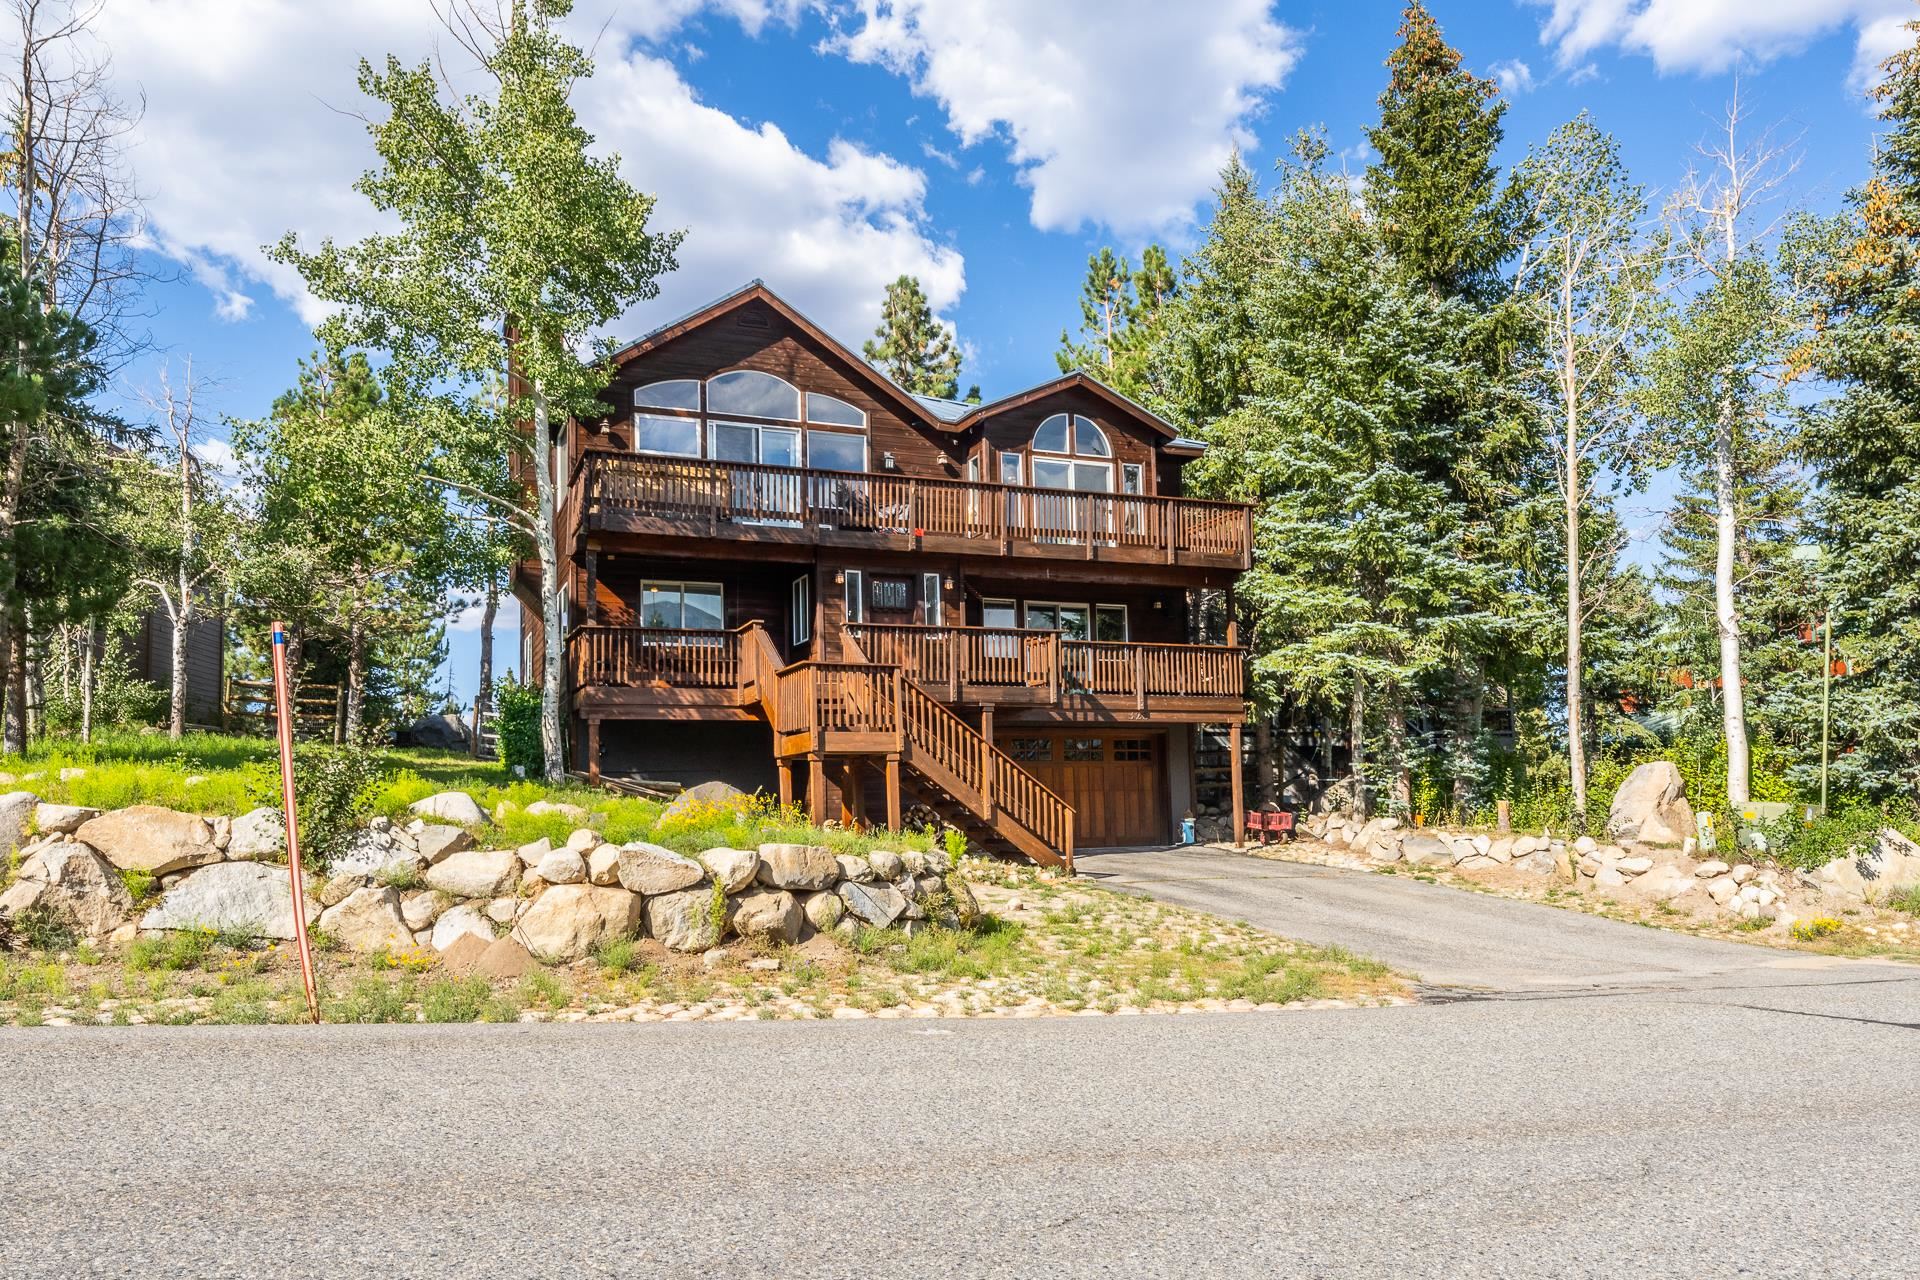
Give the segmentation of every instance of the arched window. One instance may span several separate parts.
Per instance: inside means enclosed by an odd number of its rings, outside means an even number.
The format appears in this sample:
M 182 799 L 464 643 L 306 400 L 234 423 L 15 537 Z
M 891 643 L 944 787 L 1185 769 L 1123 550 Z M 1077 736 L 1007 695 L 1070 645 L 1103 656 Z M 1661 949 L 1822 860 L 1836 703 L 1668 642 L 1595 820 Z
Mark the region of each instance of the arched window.
M 810 391 L 806 396 L 806 416 L 809 423 L 851 427 L 864 429 L 866 425 L 866 413 L 838 397 Z
M 1032 444 L 1031 483 L 1036 487 L 1110 493 L 1114 489 L 1111 445 L 1105 433 L 1090 419 L 1079 415 L 1055 414 L 1044 420 L 1035 431 Z
M 707 385 L 708 412 L 715 415 L 729 414 L 794 421 L 801 420 L 800 394 L 794 386 L 773 375 L 751 370 L 736 370 L 710 378 Z
M 637 408 L 651 408 L 699 411 L 699 382 L 693 379 L 677 379 L 656 382 L 637 388 L 634 393 L 634 403 Z

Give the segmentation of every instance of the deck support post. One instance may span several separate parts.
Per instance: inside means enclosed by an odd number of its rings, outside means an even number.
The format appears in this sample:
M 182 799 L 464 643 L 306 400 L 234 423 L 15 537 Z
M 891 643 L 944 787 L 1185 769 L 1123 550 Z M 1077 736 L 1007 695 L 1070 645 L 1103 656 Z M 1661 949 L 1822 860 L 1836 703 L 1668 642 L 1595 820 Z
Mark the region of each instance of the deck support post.
M 1226 592 L 1226 643 L 1230 648 L 1238 645 L 1237 609 L 1236 604 L 1236 593 L 1233 586 L 1229 585 Z
M 600 719 L 595 717 L 587 719 L 587 736 L 586 749 L 588 781 L 597 786 L 601 780 L 600 769 Z
M 789 808 L 794 804 L 793 792 L 794 788 L 793 767 L 788 761 L 776 760 L 779 805 L 784 809 Z
M 864 824 L 865 814 L 861 760 L 857 758 L 848 758 L 843 765 L 841 792 L 841 821 L 844 829 L 853 830 Z
M 585 555 L 585 618 L 587 625 L 597 624 L 597 550 L 589 543 Z
M 810 821 L 816 826 L 822 823 L 826 815 L 824 758 L 820 752 L 810 752 L 807 757 L 808 765 L 808 804 Z
M 993 761 L 994 727 L 994 706 L 990 703 L 983 705 L 981 711 L 981 734 L 983 739 L 981 769 L 981 792 L 983 816 L 990 823 L 996 818 L 996 800 L 994 788 L 995 776 Z
M 1246 841 L 1246 815 L 1244 803 L 1243 766 L 1243 726 L 1238 720 L 1229 725 L 1229 745 L 1234 843 L 1236 848 L 1244 846 Z
M 898 831 L 902 826 L 900 752 L 890 752 L 886 754 L 885 771 L 885 786 L 888 829 Z

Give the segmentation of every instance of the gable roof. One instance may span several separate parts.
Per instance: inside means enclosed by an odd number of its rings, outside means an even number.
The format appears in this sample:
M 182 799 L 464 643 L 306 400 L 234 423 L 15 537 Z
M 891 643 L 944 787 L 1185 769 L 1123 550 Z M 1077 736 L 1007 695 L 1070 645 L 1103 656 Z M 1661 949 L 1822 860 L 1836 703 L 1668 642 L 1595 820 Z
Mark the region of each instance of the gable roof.
M 1169 448 L 1183 451 L 1199 448 L 1198 442 L 1183 440 L 1171 424 L 1079 368 L 1023 391 L 980 405 L 908 392 L 788 303 L 758 279 L 650 331 L 617 352 L 612 359 L 617 367 L 694 331 L 751 302 L 761 302 L 853 366 L 881 394 L 927 426 L 958 434 L 993 416 L 1068 389 L 1083 389 L 1139 422 L 1164 439 Z

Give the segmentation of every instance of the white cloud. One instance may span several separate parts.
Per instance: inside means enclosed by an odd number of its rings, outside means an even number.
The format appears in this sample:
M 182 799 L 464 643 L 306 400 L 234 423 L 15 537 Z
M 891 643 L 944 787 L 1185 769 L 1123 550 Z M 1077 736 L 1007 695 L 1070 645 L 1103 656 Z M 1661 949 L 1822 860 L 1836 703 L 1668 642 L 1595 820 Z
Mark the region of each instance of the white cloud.
M 1652 57 L 1661 71 L 1723 71 L 1745 56 L 1763 61 L 1795 50 L 1834 30 L 1849 26 L 1856 31 L 1856 75 L 1867 74 L 1905 37 L 1900 24 L 1919 15 L 1910 0 L 1531 0 L 1552 8 L 1542 30 L 1542 42 L 1554 47 L 1561 66 L 1572 66 L 1595 49 L 1610 45 Z
M 484 594 L 479 588 L 463 588 L 449 597 L 449 604 L 458 603 L 463 606 L 448 621 L 448 631 L 458 633 L 476 633 L 480 630 L 484 614 Z M 519 624 L 519 607 L 517 599 L 510 593 L 503 593 L 499 599 L 494 626 L 496 671 L 504 667 L 501 637 L 516 634 Z
M 212 291 L 218 315 L 243 320 L 263 293 L 278 296 L 312 324 L 324 314 L 294 272 L 267 261 L 261 249 L 291 229 L 308 245 L 327 235 L 349 242 L 380 226 L 378 217 L 351 185 L 373 158 L 358 112 L 368 105 L 355 84 L 357 60 L 394 54 L 410 64 L 438 52 L 456 69 L 465 57 L 439 27 L 426 0 L 115 0 L 101 20 L 124 89 L 144 92 L 147 108 L 132 156 L 148 196 L 155 243 Z M 584 0 L 571 22 L 578 39 L 595 44 L 597 75 L 578 89 L 577 107 L 601 150 L 619 153 L 628 180 L 658 196 L 654 226 L 688 229 L 677 272 L 662 281 L 662 297 L 613 326 L 618 334 L 636 332 L 759 276 L 835 331 L 851 337 L 872 327 L 885 283 L 903 272 L 919 275 L 937 309 L 952 306 L 964 288 L 963 257 L 929 231 L 923 210 L 924 176 L 908 164 L 836 139 L 821 156 L 799 148 L 775 125 L 744 121 L 699 100 L 670 63 L 652 53 L 704 9 L 751 31 L 796 18 L 802 0 Z
M 1271 0 L 1221 0 L 1183 7 L 1175 17 L 1157 0 L 840 0 L 828 7 L 838 32 L 824 46 L 908 78 L 916 93 L 938 100 L 963 147 L 999 136 L 1032 194 L 1030 220 L 1039 229 L 1072 231 L 1091 221 L 1120 232 L 1148 232 L 1185 224 L 1235 145 L 1252 148 L 1251 123 L 1300 57 L 1298 34 L 1275 19 Z
M 231 490 L 237 488 L 240 481 L 240 470 L 235 452 L 228 442 L 213 437 L 190 445 L 191 452 L 199 462 L 203 470 L 212 476 L 220 487 Z
M 1504 94 L 1510 97 L 1529 92 L 1535 87 L 1535 79 L 1532 70 L 1524 60 L 1510 59 L 1493 63 L 1489 69 Z

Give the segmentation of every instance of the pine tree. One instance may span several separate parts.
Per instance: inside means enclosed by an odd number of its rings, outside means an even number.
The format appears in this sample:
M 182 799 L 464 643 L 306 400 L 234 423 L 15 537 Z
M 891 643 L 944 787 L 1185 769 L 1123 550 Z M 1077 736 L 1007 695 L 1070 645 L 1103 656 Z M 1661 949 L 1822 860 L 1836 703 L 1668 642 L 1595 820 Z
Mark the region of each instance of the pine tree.
M 1808 414 L 1804 447 L 1821 475 L 1817 517 L 1826 553 L 1820 569 L 1822 592 L 1834 609 L 1834 639 L 1850 673 L 1835 684 L 1835 780 L 1840 791 L 1877 799 L 1914 794 L 1920 786 L 1920 518 L 1920 382 L 1914 374 L 1920 343 L 1920 22 L 1907 26 L 1916 41 L 1889 58 L 1876 94 L 1886 131 L 1877 141 L 1872 174 L 1836 223 L 1803 228 L 1795 249 L 1818 299 L 1818 332 L 1804 356 L 1819 374 L 1839 385 L 1839 395 Z
M 935 319 L 929 301 L 916 277 L 904 274 L 886 287 L 881 319 L 874 336 L 863 345 L 864 358 L 910 393 L 948 399 L 957 397 L 961 357 L 951 332 Z M 969 393 L 977 401 L 977 387 Z
M 1056 360 L 1062 371 L 1086 370 L 1123 394 L 1140 398 L 1147 391 L 1152 350 L 1177 291 L 1177 279 L 1162 247 L 1151 243 L 1143 252 L 1141 267 L 1134 269 L 1125 258 L 1107 247 L 1090 256 L 1080 302 L 1082 339 L 1075 341 L 1063 330 Z
M 1252 391 L 1258 331 L 1251 311 L 1254 283 L 1269 262 L 1275 213 L 1236 149 L 1223 169 L 1213 196 L 1213 212 L 1204 241 L 1184 262 L 1178 291 L 1168 304 L 1148 360 L 1156 378 L 1148 399 L 1149 405 L 1191 433 L 1203 436 L 1205 425 L 1238 407 Z

